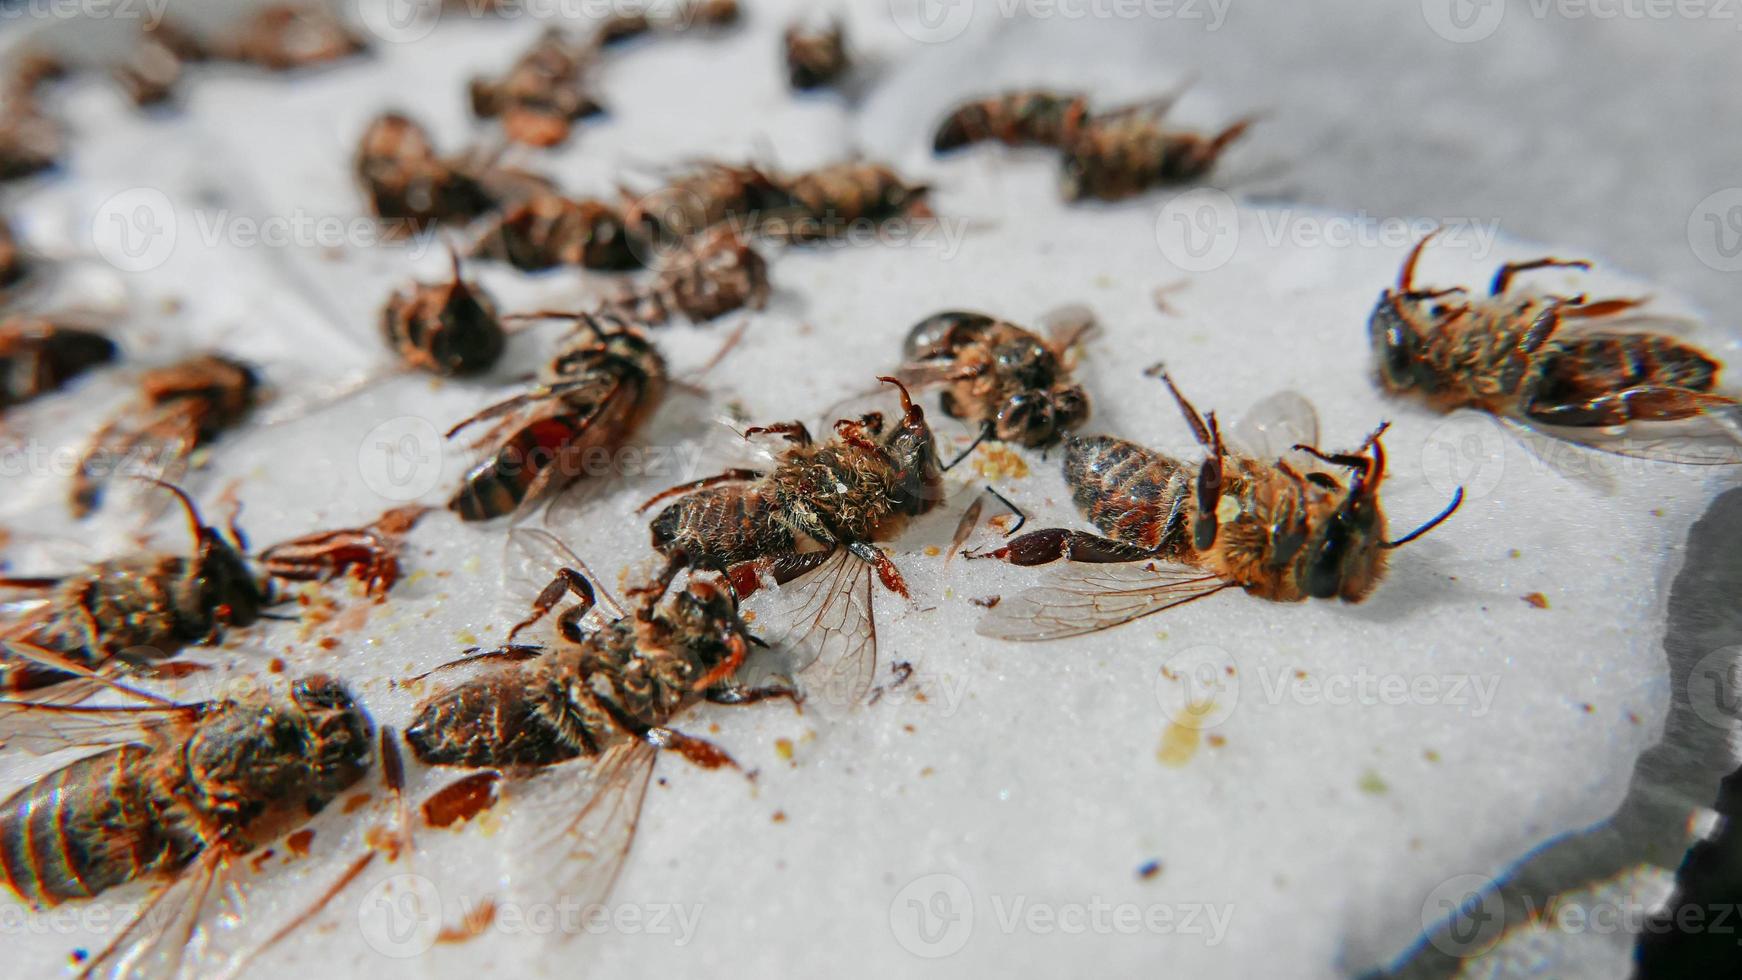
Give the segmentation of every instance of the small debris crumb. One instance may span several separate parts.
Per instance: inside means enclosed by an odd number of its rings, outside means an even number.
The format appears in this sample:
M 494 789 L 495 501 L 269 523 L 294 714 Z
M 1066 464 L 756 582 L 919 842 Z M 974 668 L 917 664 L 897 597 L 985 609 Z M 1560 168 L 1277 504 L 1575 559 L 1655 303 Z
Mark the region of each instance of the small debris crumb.
M 1537 609 L 1545 609 L 1549 608 L 1549 602 L 1546 596 L 1540 592 L 1534 592 L 1521 597 L 1523 601 Z
M 1369 769 L 1363 773 L 1358 782 L 1358 787 L 1362 792 L 1374 795 L 1383 795 L 1389 791 L 1389 786 L 1379 774 L 1373 770 Z

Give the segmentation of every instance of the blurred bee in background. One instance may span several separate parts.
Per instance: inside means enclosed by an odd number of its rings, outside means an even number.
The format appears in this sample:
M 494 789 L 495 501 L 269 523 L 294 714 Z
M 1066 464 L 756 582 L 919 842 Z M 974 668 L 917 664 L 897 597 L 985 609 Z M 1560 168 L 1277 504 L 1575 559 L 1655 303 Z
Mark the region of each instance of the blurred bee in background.
M 258 405 L 260 397 L 260 380 L 253 367 L 219 354 L 199 354 L 175 364 L 146 371 L 139 381 L 140 398 L 98 431 L 74 474 L 70 500 L 72 514 L 83 519 L 99 506 L 108 479 L 122 470 L 158 478 L 184 469 L 191 455 L 237 424 Z
M 188 645 L 216 643 L 228 628 L 252 625 L 270 601 L 270 585 L 248 569 L 245 541 L 233 526 L 229 537 L 203 522 L 194 503 L 178 488 L 162 485 L 184 508 L 194 546 L 192 556 L 147 552 L 93 564 L 74 574 L 56 578 L 0 578 L 0 586 L 35 596 L 23 613 L 0 630 L 0 690 L 23 692 L 73 682 L 115 662 L 136 666 L 173 656 Z M 89 682 L 69 686 L 81 698 L 96 690 Z
M 0 182 L 21 179 L 56 166 L 65 146 L 59 125 L 45 115 L 38 97 L 38 89 L 46 83 L 64 77 L 67 71 L 65 63 L 47 52 L 27 52 L 21 54 L 4 81 L 4 89 L 0 91 Z
M 1161 119 L 1173 101 L 1172 97 L 1089 117 L 1064 147 L 1062 186 L 1067 200 L 1097 199 L 1111 201 L 1131 197 L 1158 186 L 1196 180 L 1208 174 L 1227 147 L 1244 134 L 1256 118 L 1241 119 L 1218 133 L 1210 135 L 1168 127 Z
M 280 3 L 259 8 L 228 36 L 212 44 L 213 55 L 221 59 L 245 63 L 275 71 L 288 71 L 337 61 L 368 51 L 368 44 L 355 34 L 323 3 Z
M 567 141 L 574 121 L 603 112 L 603 108 L 592 96 L 586 72 L 596 58 L 596 49 L 570 40 L 560 28 L 550 28 L 498 79 L 474 77 L 469 88 L 473 114 L 481 119 L 500 118 L 508 139 L 533 146 L 552 147 Z
M 362 584 L 367 595 L 382 598 L 396 584 L 401 574 L 399 554 L 403 539 L 430 509 L 422 506 L 407 506 L 389 510 L 374 522 L 364 527 L 315 532 L 265 549 L 258 558 L 263 571 L 275 581 L 326 581 L 349 575 Z
M 217 975 L 219 965 L 237 968 L 314 915 L 369 865 L 373 850 L 354 861 L 317 902 L 262 945 L 244 953 L 224 949 L 226 928 L 200 928 L 222 905 L 233 920 L 243 895 L 233 877 L 248 870 L 240 858 L 302 827 L 371 770 L 373 722 L 338 680 L 315 674 L 293 682 L 285 696 L 256 691 L 185 705 L 122 687 L 143 704 L 91 707 L 10 702 L 5 721 L 19 743 L 40 751 L 90 747 L 102 750 L 56 769 L 0 803 L 0 881 L 37 909 L 94 898 L 133 881 L 163 880 L 109 946 L 83 964 L 80 977 Z M 382 750 L 395 752 L 390 731 L 382 730 Z
M 164 104 L 170 101 L 184 74 L 185 65 L 207 60 L 210 54 L 199 39 L 163 19 L 148 21 L 127 57 L 111 69 L 111 73 L 133 104 L 142 108 Z
M 4 219 L 0 219 L 0 291 L 23 280 L 29 272 L 29 265 L 9 225 Z
M 1714 392 L 1722 365 L 1702 350 L 1665 332 L 1676 326 L 1668 318 L 1637 312 L 1646 299 L 1618 298 L 1596 300 L 1513 289 L 1518 274 L 1551 267 L 1589 269 L 1589 262 L 1545 258 L 1502 265 L 1484 296 L 1459 287 L 1433 290 L 1416 288 L 1413 275 L 1431 234 L 1417 243 L 1404 263 L 1396 286 L 1383 291 L 1368 325 L 1380 385 L 1388 394 L 1416 396 L 1438 412 L 1473 407 L 1509 422 L 1609 452 L 1663 461 L 1696 464 L 1742 463 L 1742 420 L 1736 400 Z
M 571 593 L 581 600 L 558 616 L 558 643 L 551 649 L 513 647 L 456 662 L 511 661 L 424 700 L 405 736 L 415 758 L 431 766 L 485 768 L 526 776 L 548 771 L 563 800 L 549 812 L 569 814 L 553 828 L 541 825 L 529 856 L 541 882 L 556 872 L 560 895 L 584 905 L 605 902 L 630 847 L 657 751 L 673 750 L 705 768 L 737 765 L 721 748 L 668 727 L 686 710 L 702 701 L 742 705 L 773 697 L 799 699 L 789 687 L 742 687 L 735 676 L 754 640 L 741 619 L 732 589 L 714 579 L 695 578 L 663 603 L 648 595 L 636 615 L 625 615 L 617 601 L 579 569 L 586 568 L 571 554 L 535 604 L 534 616 L 515 629 L 525 629 Z M 511 548 L 535 540 L 542 549 L 563 553 L 568 550 L 542 531 L 511 531 Z M 585 617 L 601 605 L 612 614 L 601 625 L 589 625 Z M 553 768 L 569 761 L 576 765 L 564 771 Z
M 622 446 L 643 425 L 664 398 L 668 368 L 656 347 L 637 331 L 612 318 L 584 314 L 576 317 L 576 330 L 530 390 L 497 403 L 460 422 L 448 432 L 449 439 L 478 422 L 500 420 L 477 444 L 496 446 L 469 473 L 447 506 L 465 520 L 478 521 L 518 513 L 535 501 L 587 475 L 587 459 Z
M 784 210 L 771 211 L 771 219 L 758 223 L 758 228 L 776 237 L 801 242 L 834 238 L 861 222 L 879 223 L 903 217 L 926 218 L 933 216 L 926 201 L 930 189 L 925 185 L 907 184 L 892 168 L 878 163 L 846 162 L 808 171 L 780 182 L 789 202 Z
M 382 331 L 387 341 L 407 366 L 440 376 L 463 376 L 481 374 L 497 364 L 506 347 L 507 335 L 499 319 L 495 303 L 483 288 L 465 281 L 457 253 L 450 252 L 453 278 L 443 283 L 414 283 L 409 291 L 396 290 L 385 305 L 381 316 Z
M 1388 541 L 1378 493 L 1386 471 L 1381 425 L 1353 453 L 1327 453 L 1316 448 L 1318 422 L 1310 404 L 1294 393 L 1282 393 L 1257 405 L 1229 448 L 1213 415 L 1200 416 L 1164 373 L 1160 373 L 1207 457 L 1193 472 L 1189 463 L 1109 435 L 1067 439 L 1063 473 L 1077 505 L 1105 537 L 1059 527 L 1029 532 L 992 551 L 965 557 L 991 557 L 1019 565 L 1039 565 L 1062 559 L 1090 567 L 1058 571 L 1044 587 L 1028 590 L 997 605 L 977 627 L 983 635 L 1014 640 L 1046 640 L 1093 632 L 1194 601 L 1235 586 L 1273 602 L 1336 598 L 1361 602 L 1385 575 L 1387 552 L 1416 539 L 1446 520 L 1462 502 L 1462 489 L 1441 513 L 1402 538 Z M 1335 471 L 1353 471 L 1346 485 Z
M 493 209 L 551 190 L 549 182 L 532 174 L 500 166 L 492 159 L 470 155 L 450 159 L 438 156 L 425 128 L 400 113 L 389 112 L 374 118 L 362 136 L 353 165 L 373 212 L 382 219 L 406 224 L 401 233 L 420 233 L 440 223 L 465 223 Z
M 678 313 L 698 324 L 744 308 L 759 310 L 765 306 L 771 291 L 766 260 L 746 240 L 730 227 L 720 226 L 689 241 L 659 264 L 654 280 L 642 287 L 630 287 L 606 305 L 606 311 L 631 322 L 650 326 L 665 325 Z
M 844 27 L 838 18 L 823 26 L 808 25 L 802 21 L 788 26 L 783 35 L 784 57 L 790 85 L 796 90 L 807 91 L 834 85 L 847 74 L 851 66 L 846 44 Z
M 793 198 L 776 178 L 758 167 L 708 163 L 681 174 L 662 187 L 630 202 L 624 216 L 632 233 L 645 241 L 670 246 L 722 223 L 733 222 L 742 227 L 754 227 L 763 216 L 788 212 L 793 206 Z
M 1036 449 L 1055 445 L 1068 431 L 1081 425 L 1090 415 L 1090 402 L 1082 387 L 1071 379 L 1071 349 L 1094 325 L 1093 314 L 1083 307 L 1071 307 L 1050 313 L 1046 339 L 1019 326 L 979 312 L 945 311 L 923 319 L 910 330 L 905 342 L 901 378 L 910 385 L 945 385 L 940 401 L 945 414 L 976 425 L 978 438 L 945 468 L 951 468 L 987 438 Z
M 46 50 L 36 49 L 11 52 L 12 67 L 7 85 L 7 97 L 28 100 L 35 99 L 39 88 L 50 82 L 65 79 L 69 74 L 68 64 L 59 56 Z
M 619 207 L 593 199 L 571 199 L 555 193 L 538 193 L 504 210 L 478 238 L 470 254 L 475 257 L 504 261 L 522 271 L 538 271 L 559 266 L 576 266 L 596 270 L 619 271 L 637 268 L 641 265 L 629 238 L 627 220 Z
M 932 148 L 940 154 L 984 141 L 996 141 L 1008 146 L 1038 145 L 1062 149 L 1074 141 L 1088 114 L 1088 100 L 1083 94 L 1038 90 L 1018 90 L 964 103 L 954 108 L 937 127 Z
M 647 9 L 626 11 L 612 15 L 601 24 L 596 34 L 596 42 L 601 48 L 656 33 L 678 34 L 693 29 L 718 29 L 734 25 L 740 17 L 740 10 L 737 0 L 683 0 L 669 16 L 658 16 Z
M 847 679 L 856 696 L 863 694 L 875 669 L 875 624 L 871 598 L 873 570 L 885 588 L 906 598 L 910 591 L 893 561 L 874 542 L 893 539 L 911 518 L 930 512 L 942 499 L 942 473 L 933 436 L 923 412 L 896 378 L 880 378 L 900 390 L 903 415 L 892 428 L 878 411 L 834 423 L 835 438 L 818 445 L 801 421 L 749 428 L 744 436 L 777 435 L 791 443 L 771 470 L 735 469 L 670 489 L 645 502 L 642 511 L 675 496 L 650 522 L 653 547 L 667 561 L 657 580 L 643 592 L 658 596 L 685 567 L 724 573 L 741 597 L 753 593 L 764 576 L 781 585 L 806 576 L 791 642 Z
M 0 319 L 0 411 L 58 390 L 83 373 L 114 361 L 119 354 L 115 343 L 88 323 L 74 319 L 20 314 Z M 0 255 L 8 242 L 0 241 Z

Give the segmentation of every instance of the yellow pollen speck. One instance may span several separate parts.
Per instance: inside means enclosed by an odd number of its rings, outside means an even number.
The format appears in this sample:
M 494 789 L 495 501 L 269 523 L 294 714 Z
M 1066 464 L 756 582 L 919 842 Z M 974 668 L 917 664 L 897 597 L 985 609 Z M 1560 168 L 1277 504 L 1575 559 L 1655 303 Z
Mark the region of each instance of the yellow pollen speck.
M 1241 513 L 1241 507 L 1238 501 L 1232 496 L 1224 495 L 1219 500 L 1216 513 L 1218 523 L 1229 523 L 1236 519 Z
M 785 737 L 776 739 L 774 744 L 777 755 L 783 760 L 789 761 L 793 758 L 794 748 L 791 740 Z

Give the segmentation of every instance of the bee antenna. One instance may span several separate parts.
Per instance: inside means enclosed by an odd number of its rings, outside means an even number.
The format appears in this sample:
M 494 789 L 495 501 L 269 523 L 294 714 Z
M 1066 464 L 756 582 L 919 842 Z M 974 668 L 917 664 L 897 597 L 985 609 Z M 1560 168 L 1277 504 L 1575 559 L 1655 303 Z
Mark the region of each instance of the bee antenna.
M 895 386 L 899 391 L 904 412 L 912 415 L 916 410 L 907 387 L 898 379 L 890 376 L 878 376 L 878 381 Z
M 1412 542 L 1435 528 L 1449 518 L 1460 506 L 1464 497 L 1464 487 L 1458 487 L 1452 500 L 1446 508 L 1436 516 L 1403 537 L 1390 541 L 1382 542 L 1380 546 L 1385 549 L 1393 549 Z
M 247 538 L 240 526 L 239 522 L 243 507 L 243 503 L 238 499 L 233 499 L 231 512 L 228 519 L 228 531 L 232 541 L 238 550 L 244 553 L 248 552 L 248 543 Z
M 171 493 L 178 501 L 183 509 L 189 523 L 190 531 L 197 547 L 206 537 L 206 529 L 197 507 L 190 497 L 181 488 L 157 478 L 140 476 L 135 478 Z
M 1398 290 L 1406 295 L 1411 293 L 1413 289 L 1413 280 L 1417 264 L 1423 252 L 1430 241 L 1441 233 L 1444 229 L 1444 225 L 1439 225 L 1420 239 L 1412 249 L 1401 270 L 1398 282 Z

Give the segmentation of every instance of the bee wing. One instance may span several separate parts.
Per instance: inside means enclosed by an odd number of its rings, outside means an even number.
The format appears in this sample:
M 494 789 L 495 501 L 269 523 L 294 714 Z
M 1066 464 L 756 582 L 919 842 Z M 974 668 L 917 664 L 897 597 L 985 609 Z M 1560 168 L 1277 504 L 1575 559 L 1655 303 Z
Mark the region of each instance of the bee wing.
M 551 768 L 546 782 L 560 786 L 558 806 L 573 818 L 553 822 L 542 819 L 528 820 L 536 837 L 522 852 L 527 858 L 528 879 L 550 884 L 565 900 L 578 901 L 581 908 L 606 902 L 633 841 L 657 749 L 640 740 L 614 744 L 580 773 L 580 762 Z
M 604 584 L 583 559 L 551 532 L 537 528 L 517 527 L 510 530 L 505 544 L 502 572 L 504 589 L 515 617 L 523 617 L 563 568 L 573 569 L 582 573 L 593 585 L 601 604 L 614 619 L 623 615 L 621 608 L 605 589 Z
M 1098 320 L 1092 309 L 1085 305 L 1072 303 L 1055 308 L 1042 315 L 1041 321 L 1052 348 L 1061 355 L 1096 328 Z
M 41 700 L 29 701 L 9 699 L 0 700 L 0 745 L 19 748 L 36 756 L 71 748 L 150 743 L 162 740 L 158 732 L 195 721 L 201 712 L 199 705 L 109 706 L 89 706 L 64 703 L 91 695 L 97 689 L 74 681 L 72 691 L 55 691 Z
M 218 847 L 207 850 L 144 903 L 130 924 L 101 952 L 86 964 L 80 980 L 185 980 L 213 975 L 218 958 L 211 929 L 200 928 L 201 921 L 216 921 L 215 909 L 227 904 L 229 889 L 218 885 L 233 865 L 227 853 Z
M 1298 392 L 1285 390 L 1264 398 L 1249 409 L 1226 439 L 1229 447 L 1258 459 L 1270 461 L 1283 458 L 1295 444 L 1317 445 L 1320 434 L 1318 415 L 1311 402 Z
M 1732 405 L 1685 420 L 1639 422 L 1607 428 L 1594 428 L 1545 425 L 1518 418 L 1505 418 L 1507 422 L 1521 429 L 1601 451 L 1648 461 L 1707 466 L 1742 464 L 1742 406 Z
M 1082 635 L 1115 626 L 1208 596 L 1233 584 L 1184 565 L 1068 565 L 1048 574 L 1043 584 L 1004 600 L 981 619 L 975 630 L 982 636 L 1015 641 L 1043 641 Z
M 777 591 L 770 618 L 784 625 L 777 632 L 763 638 L 774 648 L 790 651 L 800 673 L 810 673 L 813 684 L 821 678 L 829 692 L 842 692 L 849 702 L 858 702 L 869 690 L 876 666 L 876 631 L 872 598 L 873 566 L 840 547 L 821 565 Z

